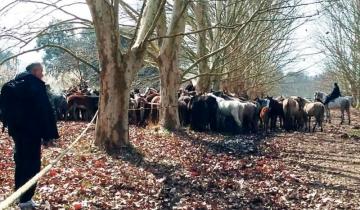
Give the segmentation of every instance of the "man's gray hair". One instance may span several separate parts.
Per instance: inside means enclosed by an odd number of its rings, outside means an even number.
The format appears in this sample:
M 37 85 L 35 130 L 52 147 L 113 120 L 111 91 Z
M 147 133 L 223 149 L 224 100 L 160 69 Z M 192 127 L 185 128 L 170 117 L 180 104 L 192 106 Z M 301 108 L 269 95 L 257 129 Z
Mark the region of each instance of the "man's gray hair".
M 35 68 L 33 67 L 40 66 L 41 66 L 41 63 L 37 62 L 36 63 L 32 63 L 26 67 L 26 71 L 30 72 L 31 71 Z

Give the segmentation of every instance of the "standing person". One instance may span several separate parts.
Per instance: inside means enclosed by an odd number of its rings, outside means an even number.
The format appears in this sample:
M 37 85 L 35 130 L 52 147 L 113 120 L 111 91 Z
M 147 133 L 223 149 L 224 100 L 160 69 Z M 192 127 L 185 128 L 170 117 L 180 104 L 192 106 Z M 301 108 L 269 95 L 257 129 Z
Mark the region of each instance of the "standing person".
M 331 101 L 341 96 L 341 93 L 337 83 L 334 83 L 334 87 L 333 90 L 330 95 L 327 96 L 324 104 L 326 105 Z
M 49 101 L 45 84 L 42 80 L 43 76 L 43 66 L 39 63 L 33 63 L 26 67 L 26 72 L 17 75 L 15 79 L 4 85 L 1 92 L 2 99 L 6 105 L 2 105 L 8 113 L 4 113 L 7 118 L 6 120 L 9 134 L 13 139 L 15 143 L 14 159 L 15 161 L 15 189 L 18 189 L 40 171 L 41 165 L 41 143 L 46 143 L 53 139 L 59 138 L 53 109 Z M 32 200 L 37 185 L 35 184 L 21 196 L 19 207 L 23 210 L 31 210 L 36 208 L 36 204 Z M 16 97 L 6 93 L 5 86 L 11 83 L 15 88 L 10 92 L 18 98 L 14 99 L 10 97 Z M 16 111 L 12 110 L 16 106 Z M 14 104 L 6 104 L 7 103 L 16 103 Z

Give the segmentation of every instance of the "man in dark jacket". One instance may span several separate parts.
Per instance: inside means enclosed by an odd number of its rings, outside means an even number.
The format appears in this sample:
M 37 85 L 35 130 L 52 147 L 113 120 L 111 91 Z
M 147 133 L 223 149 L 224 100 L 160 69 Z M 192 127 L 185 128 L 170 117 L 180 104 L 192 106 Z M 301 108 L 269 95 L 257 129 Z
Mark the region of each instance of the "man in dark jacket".
M 330 95 L 327 96 L 324 104 L 326 105 L 327 104 L 331 101 L 341 96 L 340 90 L 337 83 L 334 83 L 334 88 Z
M 26 89 L 26 93 L 24 93 L 26 104 L 23 105 L 25 115 L 23 117 L 23 122 L 24 126 L 20 128 L 14 129 L 8 128 L 13 131 L 9 134 L 13 137 L 15 144 L 14 161 L 15 159 L 15 189 L 19 188 L 40 171 L 41 163 L 41 145 L 42 141 L 45 143 L 52 139 L 57 139 L 59 136 L 57 128 L 53 109 L 52 108 L 47 93 L 45 84 L 42 80 L 43 76 L 43 66 L 39 63 L 33 63 L 26 67 L 26 72 L 20 74 L 14 79 L 19 80 L 24 80 Z M 35 203 L 31 200 L 35 192 L 36 184 L 20 197 L 20 202 L 19 207 L 22 209 L 35 209 Z

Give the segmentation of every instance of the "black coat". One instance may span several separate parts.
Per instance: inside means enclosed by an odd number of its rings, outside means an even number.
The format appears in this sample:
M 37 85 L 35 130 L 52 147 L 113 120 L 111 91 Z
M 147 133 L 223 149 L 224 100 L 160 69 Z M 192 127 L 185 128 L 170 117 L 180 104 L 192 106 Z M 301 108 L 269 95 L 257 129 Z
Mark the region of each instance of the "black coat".
M 338 86 L 335 86 L 333 90 L 329 96 L 328 97 L 332 99 L 334 99 L 341 96 L 340 90 Z
M 25 114 L 24 119 L 24 127 L 20 130 L 16 130 L 13 134 L 9 134 L 15 137 L 18 136 L 31 137 L 36 138 L 40 138 L 44 140 L 55 139 L 59 138 L 59 136 L 57 128 L 53 109 L 49 101 L 46 89 L 45 83 L 41 80 L 31 74 L 27 73 L 22 73 L 17 76 L 16 79 L 23 79 L 26 84 L 26 93 L 24 93 L 26 103 L 24 103 Z

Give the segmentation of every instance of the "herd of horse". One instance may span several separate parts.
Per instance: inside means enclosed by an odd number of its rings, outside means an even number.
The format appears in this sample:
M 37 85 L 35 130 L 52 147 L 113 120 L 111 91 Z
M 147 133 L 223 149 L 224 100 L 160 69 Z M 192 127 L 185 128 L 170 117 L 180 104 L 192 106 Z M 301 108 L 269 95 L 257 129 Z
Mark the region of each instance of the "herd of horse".
M 98 108 L 99 99 L 99 95 L 98 91 L 94 91 L 87 88 L 83 89 L 76 86 L 69 89 L 62 94 L 57 94 L 50 91 L 48 93 L 50 101 L 54 109 L 55 115 L 57 120 L 70 120 L 79 121 L 77 120 L 87 121 L 91 120 L 91 119 L 96 112 Z
M 257 132 L 260 128 L 265 132 L 281 128 L 288 130 L 310 130 L 315 131 L 317 125 L 323 132 L 323 120 L 331 122 L 330 109 L 339 109 L 341 112 L 341 123 L 345 122 L 344 115 L 346 111 L 348 118 L 348 122 L 350 125 L 350 110 L 352 97 L 347 96 L 338 98 L 325 105 L 326 94 L 322 92 L 315 92 L 313 101 L 298 96 L 284 97 L 267 97 L 262 99 L 258 98 L 252 101 L 244 99 L 223 91 L 197 94 L 195 89 L 181 89 L 178 93 L 178 108 L 179 118 L 181 126 L 190 126 L 191 130 L 201 131 L 212 130 L 210 131 L 235 133 L 244 132 Z M 161 99 L 158 91 L 148 87 L 143 94 L 137 89 L 132 92 L 129 103 L 129 123 L 141 126 L 145 126 L 149 124 L 157 124 L 159 121 L 159 111 Z M 315 118 L 315 124 L 311 130 L 311 118 Z
M 350 125 L 350 110 L 352 97 L 347 96 L 337 98 L 326 105 L 323 105 L 327 95 L 322 92 L 316 92 L 312 100 L 297 96 L 285 97 L 281 96 L 275 97 L 256 98 L 255 100 L 247 100 L 225 91 L 214 91 L 207 93 L 197 93 L 194 88 L 178 90 L 178 110 L 180 123 L 182 127 L 189 126 L 191 130 L 200 131 L 206 131 L 208 130 L 216 132 L 235 133 L 249 132 L 254 133 L 260 130 L 267 133 L 272 130 L 281 129 L 289 130 L 315 131 L 317 126 L 323 131 L 323 124 L 324 120 L 331 122 L 330 109 L 337 109 L 341 111 L 341 123 L 344 123 L 345 117 L 345 113 L 347 113 L 348 122 Z M 85 91 L 80 91 L 77 89 L 68 91 L 66 95 L 54 95 L 50 96 L 58 120 L 90 120 L 95 113 L 98 107 L 99 97 L 97 92 Z M 146 126 L 150 124 L 157 124 L 159 121 L 159 109 L 164 107 L 160 107 L 161 99 L 159 91 L 153 88 L 147 88 L 144 92 L 140 92 L 138 88 L 130 93 L 129 108 L 129 123 L 138 126 Z M 311 129 L 311 118 L 315 118 L 315 123 Z

